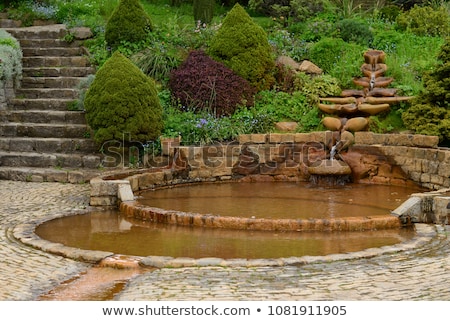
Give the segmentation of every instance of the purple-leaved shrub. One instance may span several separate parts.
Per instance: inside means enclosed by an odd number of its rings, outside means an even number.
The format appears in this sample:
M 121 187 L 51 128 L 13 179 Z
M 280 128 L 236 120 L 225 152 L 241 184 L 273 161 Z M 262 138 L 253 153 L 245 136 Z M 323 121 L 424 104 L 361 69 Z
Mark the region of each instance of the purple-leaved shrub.
M 251 106 L 253 103 L 253 97 L 255 93 L 255 89 L 244 79 L 236 74 L 230 69 L 223 64 L 215 61 L 211 58 L 202 50 L 190 51 L 187 58 L 176 70 L 172 71 L 169 82 L 169 86 L 173 97 L 182 106 L 191 110 L 202 111 L 206 110 L 216 116 L 232 115 L 238 106 Z

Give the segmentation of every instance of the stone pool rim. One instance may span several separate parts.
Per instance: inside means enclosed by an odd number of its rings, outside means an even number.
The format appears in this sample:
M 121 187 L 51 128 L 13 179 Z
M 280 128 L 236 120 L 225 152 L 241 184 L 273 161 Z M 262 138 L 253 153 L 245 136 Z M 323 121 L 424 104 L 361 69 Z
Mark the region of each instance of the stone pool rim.
M 370 258 L 391 253 L 395 253 L 417 249 L 426 245 L 436 238 L 439 232 L 439 225 L 420 223 L 413 224 L 415 231 L 415 235 L 409 240 L 392 245 L 367 249 L 358 251 L 340 254 L 332 254 L 321 256 L 286 257 L 267 259 L 247 259 L 243 258 L 233 259 L 226 259 L 215 257 L 208 257 L 195 259 L 187 257 L 151 256 L 142 257 L 104 251 L 87 250 L 67 246 L 60 243 L 55 243 L 41 238 L 34 233 L 38 226 L 48 221 L 69 216 L 88 214 L 90 209 L 79 211 L 75 211 L 59 214 L 50 215 L 15 226 L 12 231 L 14 238 L 26 245 L 45 252 L 82 262 L 93 264 L 97 264 L 106 259 L 119 256 L 126 261 L 127 258 L 138 262 L 141 267 L 166 268 L 201 267 L 209 266 L 228 267 L 249 267 L 272 266 L 307 265 L 309 264 Z

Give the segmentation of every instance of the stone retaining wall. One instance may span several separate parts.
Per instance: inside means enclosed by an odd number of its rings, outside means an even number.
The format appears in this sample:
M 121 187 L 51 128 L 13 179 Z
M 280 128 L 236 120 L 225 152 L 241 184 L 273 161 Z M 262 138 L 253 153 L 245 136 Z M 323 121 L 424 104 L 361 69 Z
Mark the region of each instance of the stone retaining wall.
M 145 168 L 137 170 L 124 171 L 117 175 L 104 176 L 91 180 L 91 206 L 117 206 L 119 201 L 131 201 L 134 193 L 142 190 L 166 186 L 207 181 L 223 181 L 230 180 L 253 181 L 308 181 L 312 178 L 307 169 L 318 160 L 329 157 L 329 146 L 333 139 L 333 133 L 328 131 L 303 134 L 263 134 L 241 135 L 238 141 L 229 143 L 204 146 L 177 146 L 173 148 L 172 156 L 164 161 L 158 160 L 159 168 Z M 367 132 L 357 132 L 348 148 L 337 155 L 352 168 L 352 181 L 362 183 L 387 184 L 406 186 L 411 185 L 419 185 L 432 190 L 450 188 L 450 149 L 438 148 L 438 138 L 430 136 L 398 134 L 378 134 Z M 446 221 L 446 214 L 432 215 L 428 214 L 426 221 Z M 448 204 L 437 198 L 442 204 L 435 208 L 444 208 L 446 213 Z

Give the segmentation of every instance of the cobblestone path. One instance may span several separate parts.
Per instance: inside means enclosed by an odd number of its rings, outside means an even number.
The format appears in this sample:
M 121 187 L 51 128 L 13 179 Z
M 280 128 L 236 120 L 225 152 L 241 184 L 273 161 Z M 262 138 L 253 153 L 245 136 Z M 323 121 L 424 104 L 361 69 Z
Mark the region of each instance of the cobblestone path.
M 190 267 L 155 270 L 133 278 L 121 293 L 115 296 L 117 300 L 334 300 L 450 300 L 450 226 L 435 228 L 439 231 L 432 241 L 418 248 L 396 253 L 384 254 L 370 258 L 316 263 L 298 266 L 266 267 Z M 38 296 L 90 269 L 91 265 L 43 252 L 26 246 L 16 241 L 12 236 L 12 229 L 17 225 L 33 219 L 64 212 L 84 210 L 87 206 L 89 197 L 89 185 L 78 185 L 54 183 L 33 183 L 6 181 L 0 181 L 0 257 L 0 300 L 36 300 Z

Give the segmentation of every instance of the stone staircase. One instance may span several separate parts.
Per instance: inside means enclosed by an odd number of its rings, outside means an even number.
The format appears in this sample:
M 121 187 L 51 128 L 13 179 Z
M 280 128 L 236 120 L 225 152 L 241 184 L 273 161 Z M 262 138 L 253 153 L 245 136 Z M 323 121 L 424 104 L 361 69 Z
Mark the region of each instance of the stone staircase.
M 7 110 L 0 110 L 0 179 L 30 181 L 52 181 L 78 183 L 87 181 L 100 173 L 101 156 L 95 143 L 90 137 L 90 132 L 85 120 L 84 112 L 73 110 L 74 102 L 78 96 L 77 85 L 87 76 L 95 73 L 79 40 L 69 43 L 63 40 L 68 31 L 64 25 L 37 26 L 20 28 L 15 26 L 8 20 L 0 20 L 0 25 L 20 42 L 23 53 L 23 76 L 20 88 L 15 90 L 16 98 L 9 100 Z

